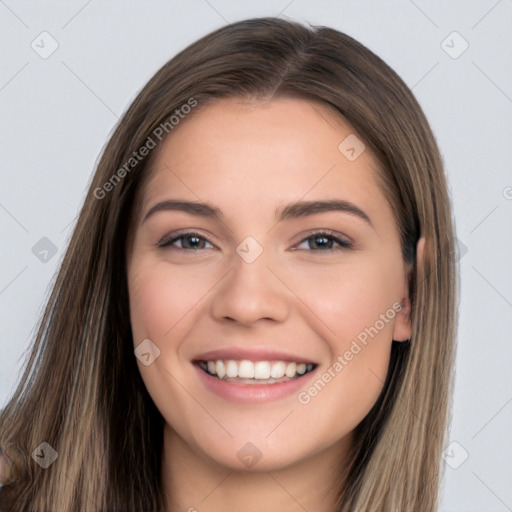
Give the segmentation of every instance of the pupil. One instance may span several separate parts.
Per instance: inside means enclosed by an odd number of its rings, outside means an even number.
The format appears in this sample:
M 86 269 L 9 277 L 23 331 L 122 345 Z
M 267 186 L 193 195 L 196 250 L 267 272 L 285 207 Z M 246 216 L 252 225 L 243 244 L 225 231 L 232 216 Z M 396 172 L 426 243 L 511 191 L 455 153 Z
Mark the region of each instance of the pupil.
M 187 236 L 189 237 L 185 237 L 185 248 L 195 249 L 199 248 L 197 246 L 200 242 L 199 238 L 195 236 Z
M 325 236 L 318 236 L 313 238 L 314 243 L 313 245 L 317 247 L 324 248 L 330 248 L 331 244 L 332 244 L 332 240 Z

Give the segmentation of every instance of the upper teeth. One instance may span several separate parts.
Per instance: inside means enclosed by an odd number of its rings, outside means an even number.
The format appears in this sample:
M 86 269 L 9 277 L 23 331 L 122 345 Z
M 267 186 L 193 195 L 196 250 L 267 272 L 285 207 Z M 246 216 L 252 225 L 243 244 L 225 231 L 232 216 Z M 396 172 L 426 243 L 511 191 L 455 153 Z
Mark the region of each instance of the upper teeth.
M 226 378 L 238 378 L 259 379 L 263 380 L 270 379 L 278 379 L 285 376 L 291 378 L 305 373 L 313 369 L 313 364 L 278 361 L 257 361 L 243 360 L 239 361 L 233 360 L 218 360 L 214 361 L 200 362 L 201 366 L 211 374 L 216 375 L 219 379 Z

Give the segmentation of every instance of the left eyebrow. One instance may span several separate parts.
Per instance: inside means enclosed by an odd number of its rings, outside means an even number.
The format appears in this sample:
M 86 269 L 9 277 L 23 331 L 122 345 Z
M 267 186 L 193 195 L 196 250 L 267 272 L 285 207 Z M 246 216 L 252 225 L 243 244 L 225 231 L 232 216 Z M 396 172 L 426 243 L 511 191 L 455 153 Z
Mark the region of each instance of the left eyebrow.
M 297 202 L 286 206 L 280 211 L 282 212 L 276 211 L 276 216 L 279 216 L 279 220 L 303 217 L 333 211 L 340 211 L 358 217 L 366 222 L 374 229 L 375 229 L 369 216 L 360 208 L 353 203 L 346 200 L 336 199 L 323 201 L 307 201 Z

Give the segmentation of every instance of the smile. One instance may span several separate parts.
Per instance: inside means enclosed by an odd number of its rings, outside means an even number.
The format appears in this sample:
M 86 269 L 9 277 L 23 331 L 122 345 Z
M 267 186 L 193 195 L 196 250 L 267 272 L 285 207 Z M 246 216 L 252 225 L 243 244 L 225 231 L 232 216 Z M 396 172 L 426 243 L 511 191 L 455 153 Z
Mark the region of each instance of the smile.
M 220 380 L 235 382 L 246 384 L 271 384 L 285 382 L 289 380 L 298 378 L 313 370 L 315 365 L 311 363 L 307 363 L 276 361 L 227 360 L 217 359 L 219 360 L 199 361 L 199 366 L 208 374 Z

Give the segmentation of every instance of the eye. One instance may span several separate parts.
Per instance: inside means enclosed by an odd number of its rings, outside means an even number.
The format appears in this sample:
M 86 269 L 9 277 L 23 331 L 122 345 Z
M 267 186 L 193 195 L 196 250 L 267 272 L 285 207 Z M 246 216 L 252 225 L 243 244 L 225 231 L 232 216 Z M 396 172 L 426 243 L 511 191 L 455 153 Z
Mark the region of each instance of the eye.
M 184 250 L 198 251 L 199 250 L 213 248 L 214 246 L 203 237 L 197 233 L 191 232 L 183 232 L 179 233 L 174 233 L 164 236 L 157 244 L 158 247 L 171 247 Z M 206 243 L 211 246 L 207 248 Z
M 295 247 L 296 249 L 317 251 L 330 251 L 344 249 L 348 249 L 352 247 L 352 243 L 333 234 L 326 231 L 312 233 Z M 158 247 L 170 247 L 190 251 L 197 251 L 205 249 L 210 249 L 216 247 L 205 238 L 195 232 L 180 232 L 178 233 L 172 233 L 163 237 L 157 244 Z
M 306 238 L 296 246 L 296 248 L 317 251 L 327 251 L 347 249 L 352 248 L 352 243 L 348 241 L 335 236 L 329 232 L 315 232 Z M 303 247 L 305 243 L 307 247 Z

